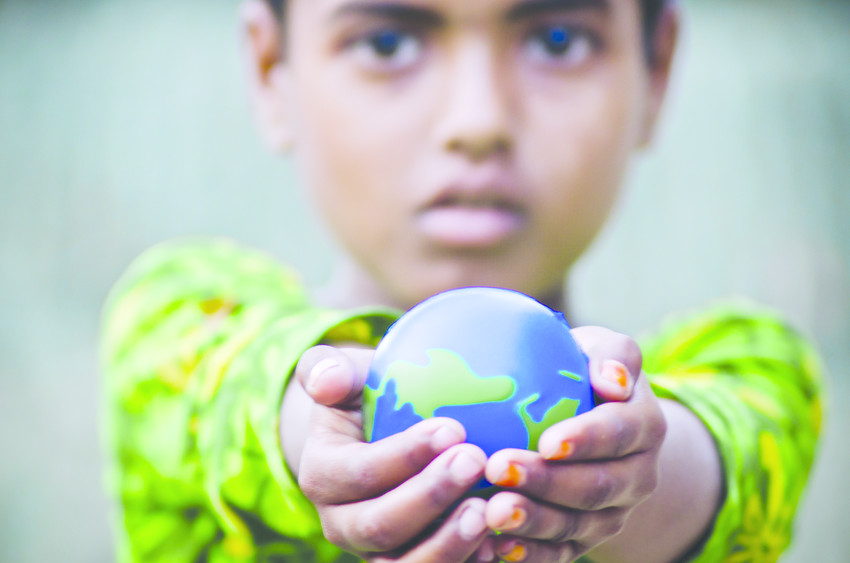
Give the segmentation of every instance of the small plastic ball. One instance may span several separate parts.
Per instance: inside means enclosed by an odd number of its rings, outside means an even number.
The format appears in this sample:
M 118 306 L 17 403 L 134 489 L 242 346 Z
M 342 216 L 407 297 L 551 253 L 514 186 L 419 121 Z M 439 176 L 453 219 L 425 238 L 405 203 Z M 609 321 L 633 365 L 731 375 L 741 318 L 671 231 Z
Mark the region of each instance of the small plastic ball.
M 488 456 L 503 448 L 536 449 L 540 435 L 551 425 L 589 410 L 594 407 L 593 391 L 590 385 L 587 358 L 575 343 L 563 315 L 518 292 L 492 288 L 464 288 L 441 293 L 414 307 L 394 324 L 376 349 L 366 384 L 363 403 L 364 431 L 367 440 L 375 441 L 403 430 L 429 417 L 451 417 L 462 423 L 467 432 L 467 441 L 480 446 Z

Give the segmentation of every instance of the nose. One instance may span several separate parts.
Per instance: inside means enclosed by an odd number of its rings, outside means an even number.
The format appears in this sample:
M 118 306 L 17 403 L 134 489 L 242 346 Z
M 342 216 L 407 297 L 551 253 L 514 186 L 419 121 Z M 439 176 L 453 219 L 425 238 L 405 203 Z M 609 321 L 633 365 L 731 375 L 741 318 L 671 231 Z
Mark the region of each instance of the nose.
M 438 139 L 444 150 L 464 156 L 470 160 L 476 162 L 507 154 L 512 150 L 513 140 L 511 129 L 511 104 L 510 85 L 504 68 L 500 68 L 498 59 L 493 49 L 482 41 L 458 47 L 455 51 L 454 63 L 447 77 L 442 114 L 439 118 L 437 130 Z

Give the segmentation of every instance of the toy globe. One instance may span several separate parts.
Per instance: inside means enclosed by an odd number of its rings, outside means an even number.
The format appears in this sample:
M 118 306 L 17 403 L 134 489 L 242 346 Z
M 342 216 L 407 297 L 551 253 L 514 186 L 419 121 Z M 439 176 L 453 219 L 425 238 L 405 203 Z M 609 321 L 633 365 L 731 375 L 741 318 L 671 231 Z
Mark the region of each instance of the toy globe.
M 478 445 L 488 456 L 503 448 L 536 449 L 539 438 L 545 429 L 560 421 L 590 410 L 594 405 L 588 370 L 588 360 L 572 338 L 563 315 L 518 292 L 492 288 L 464 288 L 441 293 L 419 304 L 399 319 L 389 330 L 377 348 L 368 375 L 363 397 L 364 431 L 367 440 L 375 441 L 403 430 L 429 417 L 451 417 L 462 423 L 466 430 L 468 442 Z

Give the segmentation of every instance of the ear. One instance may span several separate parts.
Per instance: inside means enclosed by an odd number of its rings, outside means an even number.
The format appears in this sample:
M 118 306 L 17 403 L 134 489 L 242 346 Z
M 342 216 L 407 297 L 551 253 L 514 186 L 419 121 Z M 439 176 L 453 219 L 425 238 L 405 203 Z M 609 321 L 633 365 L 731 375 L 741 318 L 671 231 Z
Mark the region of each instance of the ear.
M 644 148 L 651 143 L 656 129 L 658 119 L 667 93 L 680 31 L 681 17 L 679 3 L 674 1 L 668 1 L 661 16 L 652 39 L 652 59 L 649 63 L 649 97 L 645 122 L 640 145 Z
M 283 37 L 281 25 L 269 4 L 264 0 L 245 0 L 240 7 L 240 22 L 243 38 L 243 55 L 248 92 L 253 108 L 257 126 L 262 137 L 267 145 L 272 151 L 280 153 L 287 152 L 294 144 L 294 135 L 291 98 L 292 94 L 290 71 L 284 60 L 283 47 Z

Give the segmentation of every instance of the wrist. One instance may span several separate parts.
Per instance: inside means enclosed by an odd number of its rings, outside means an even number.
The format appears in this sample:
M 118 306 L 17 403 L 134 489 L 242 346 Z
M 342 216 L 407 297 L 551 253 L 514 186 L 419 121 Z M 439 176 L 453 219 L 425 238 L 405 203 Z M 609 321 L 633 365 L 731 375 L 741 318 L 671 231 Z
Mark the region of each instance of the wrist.
M 672 432 L 668 434 L 668 440 L 662 450 L 661 466 L 663 485 L 661 500 L 673 503 L 678 498 L 668 516 L 669 525 L 676 530 L 679 537 L 678 548 L 673 555 L 680 558 L 700 548 L 712 528 L 725 491 L 723 464 L 713 436 L 708 428 L 696 414 L 681 403 L 667 399 L 661 399 L 661 406 Z
M 659 485 L 650 497 L 631 512 L 622 532 L 594 549 L 588 555 L 594 562 L 663 561 L 675 561 L 698 548 L 712 527 L 722 496 L 722 464 L 712 436 L 700 419 L 690 410 L 675 401 L 659 399 L 660 406 L 667 423 L 667 432 L 659 454 Z

